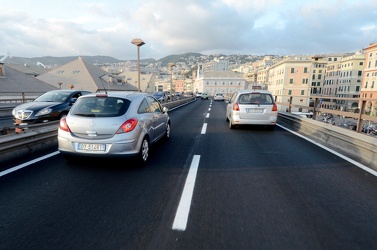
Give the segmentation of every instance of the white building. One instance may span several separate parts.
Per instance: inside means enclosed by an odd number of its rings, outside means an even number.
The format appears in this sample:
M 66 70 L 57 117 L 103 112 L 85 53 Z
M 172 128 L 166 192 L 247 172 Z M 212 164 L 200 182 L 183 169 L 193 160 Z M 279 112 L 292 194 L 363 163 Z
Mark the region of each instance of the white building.
M 193 92 L 204 92 L 209 94 L 207 95 L 213 96 L 217 93 L 222 93 L 226 98 L 231 96 L 235 91 L 240 90 L 244 90 L 246 81 L 242 73 L 238 73 L 231 71 L 215 71 L 203 72 L 203 68 L 199 64 L 198 70 L 197 77 L 194 83 L 194 87 Z

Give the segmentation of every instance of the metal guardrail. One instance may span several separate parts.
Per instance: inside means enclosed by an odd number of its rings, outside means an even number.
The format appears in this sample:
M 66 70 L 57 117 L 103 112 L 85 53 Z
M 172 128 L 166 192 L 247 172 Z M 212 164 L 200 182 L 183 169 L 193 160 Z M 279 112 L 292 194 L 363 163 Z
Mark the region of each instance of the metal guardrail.
M 367 98 L 348 98 L 328 96 L 319 95 L 309 96 L 281 96 L 275 96 L 275 101 L 279 100 L 279 99 L 288 101 L 284 102 L 276 102 L 280 107 L 280 111 L 284 110 L 289 113 L 295 111 L 312 112 L 313 114 L 312 120 L 316 120 L 316 116 L 321 113 L 331 114 L 335 116 L 343 117 L 354 118 L 356 123 L 356 132 L 362 132 L 362 127 L 366 122 L 371 123 L 377 123 L 377 116 L 370 115 L 373 108 L 373 106 L 367 106 L 377 102 L 377 99 Z M 335 109 L 326 108 L 331 104 L 335 104 L 338 102 L 353 102 L 359 104 L 355 110 L 344 111 Z M 304 100 L 311 100 L 305 102 L 308 103 L 312 103 L 309 106 L 296 104 Z
M 377 171 L 377 142 L 376 138 L 340 127 L 306 118 L 301 117 L 290 113 L 279 112 L 278 119 L 278 123 L 313 140 L 337 152 L 341 153 L 358 162 L 360 162 L 369 167 Z

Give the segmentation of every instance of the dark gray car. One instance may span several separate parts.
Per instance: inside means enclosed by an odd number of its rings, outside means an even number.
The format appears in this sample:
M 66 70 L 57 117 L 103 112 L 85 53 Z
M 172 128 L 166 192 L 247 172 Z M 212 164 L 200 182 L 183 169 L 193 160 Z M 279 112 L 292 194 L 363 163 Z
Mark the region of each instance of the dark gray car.
M 63 116 L 67 114 L 78 97 L 91 93 L 89 91 L 73 90 L 54 90 L 45 93 L 36 98 L 34 101 L 22 104 L 14 108 L 12 112 L 14 123 L 25 123 L 29 124 L 45 122 L 56 120 L 58 120 Z

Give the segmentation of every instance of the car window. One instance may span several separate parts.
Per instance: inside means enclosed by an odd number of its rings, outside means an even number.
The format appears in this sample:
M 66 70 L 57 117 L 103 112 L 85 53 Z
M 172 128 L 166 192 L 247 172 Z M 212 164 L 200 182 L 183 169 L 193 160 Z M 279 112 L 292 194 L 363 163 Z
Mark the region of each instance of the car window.
M 239 104 L 273 104 L 273 99 L 271 95 L 263 93 L 246 93 L 248 94 L 243 94 L 239 96 Z
M 160 104 L 157 100 L 153 98 L 148 96 L 147 98 L 146 96 L 147 101 L 149 105 L 149 110 L 151 113 L 156 112 L 162 112 L 162 109 Z
M 128 109 L 129 105 L 130 105 L 130 101 L 126 99 L 113 97 L 88 97 L 84 98 L 79 98 L 77 101 L 71 110 L 71 114 L 80 116 L 97 117 L 114 117 L 124 115 Z
M 37 102 L 64 102 L 69 97 L 70 93 L 60 92 L 48 92 L 40 96 L 33 101 Z
M 150 111 L 149 105 L 146 99 L 143 99 L 143 100 L 140 105 L 138 111 L 138 113 L 142 114 L 143 113 L 149 113 Z

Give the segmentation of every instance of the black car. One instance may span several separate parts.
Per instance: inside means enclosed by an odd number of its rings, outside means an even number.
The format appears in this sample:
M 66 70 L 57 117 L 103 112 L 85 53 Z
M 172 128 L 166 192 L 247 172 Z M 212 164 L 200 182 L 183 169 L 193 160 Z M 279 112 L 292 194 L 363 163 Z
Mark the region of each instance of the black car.
M 31 124 L 51 121 L 55 120 L 59 120 L 60 118 L 68 113 L 71 107 L 80 96 L 92 93 L 88 91 L 68 90 L 54 90 L 45 93 L 41 95 L 31 102 L 22 104 L 14 108 L 12 112 L 13 118 L 14 123 L 24 123 Z

